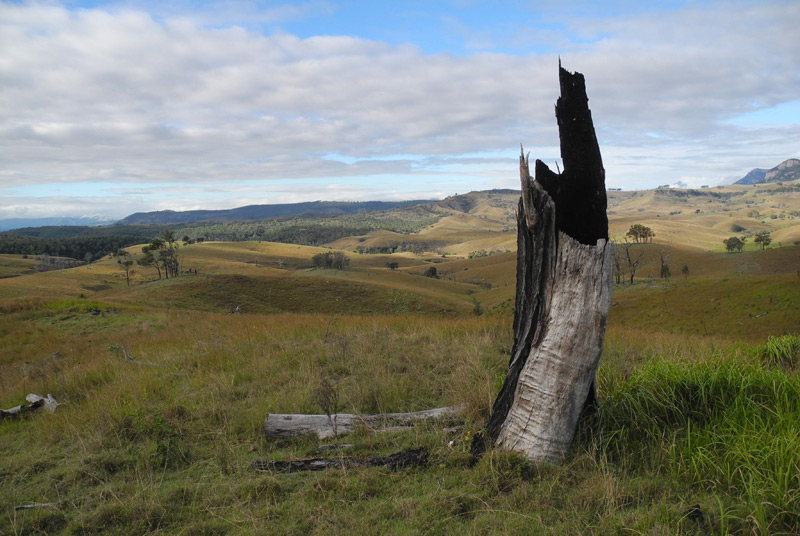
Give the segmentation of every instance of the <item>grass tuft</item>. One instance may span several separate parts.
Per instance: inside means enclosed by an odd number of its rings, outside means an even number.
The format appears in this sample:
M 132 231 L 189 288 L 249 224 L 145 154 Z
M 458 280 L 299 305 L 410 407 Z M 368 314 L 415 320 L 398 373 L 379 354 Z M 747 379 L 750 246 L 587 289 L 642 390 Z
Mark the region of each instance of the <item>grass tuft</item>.
M 768 340 L 760 350 L 759 355 L 762 361 L 765 365 L 773 367 L 794 368 L 800 356 L 800 337 L 793 335 L 786 335 L 778 337 L 770 336 Z
M 711 493 L 741 498 L 736 514 L 742 524 L 776 527 L 794 534 L 800 531 L 800 471 L 800 435 L 796 426 L 800 419 L 800 378 L 776 370 L 734 360 L 681 363 L 660 359 L 645 365 L 626 378 L 620 376 L 601 378 L 602 408 L 591 435 L 598 449 L 621 466 L 635 472 L 654 472 L 699 485 Z

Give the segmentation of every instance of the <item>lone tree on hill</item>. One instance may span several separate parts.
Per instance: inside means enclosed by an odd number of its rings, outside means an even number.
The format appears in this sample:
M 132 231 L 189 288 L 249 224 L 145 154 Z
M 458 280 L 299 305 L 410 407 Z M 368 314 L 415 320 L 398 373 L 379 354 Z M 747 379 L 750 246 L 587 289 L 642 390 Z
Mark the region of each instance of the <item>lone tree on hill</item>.
M 125 273 L 126 280 L 127 286 L 130 286 L 130 276 L 131 268 L 134 263 L 131 257 L 131 254 L 124 250 L 117 250 L 113 252 L 114 258 L 115 258 L 117 263 L 121 266 Z
M 165 230 L 160 236 L 152 240 L 150 244 L 142 249 L 145 256 L 142 260 L 147 265 L 153 265 L 157 268 L 159 275 L 159 279 L 161 279 L 162 271 L 166 278 L 179 276 L 179 260 L 178 251 L 179 245 L 173 231 Z M 152 254 L 152 260 L 149 258 Z
M 731 237 L 723 241 L 728 252 L 741 252 L 744 246 L 745 240 L 737 237 Z
M 759 231 L 754 238 L 754 242 L 761 245 L 761 250 L 764 250 L 766 246 L 768 246 L 772 241 L 769 231 Z
M 622 242 L 614 242 L 614 271 L 616 275 L 616 282 L 620 283 L 625 267 L 627 268 L 628 284 L 633 285 L 636 273 L 643 266 L 647 264 L 644 259 L 644 250 L 642 245 L 630 242 L 626 239 Z
M 662 251 L 660 254 L 660 278 L 669 280 L 671 276 L 671 272 L 669 266 L 670 259 L 668 254 Z
M 655 235 L 651 228 L 648 227 L 641 224 L 635 224 L 631 226 L 625 236 L 631 237 L 636 243 L 640 242 L 645 243 L 649 241 L 652 242 L 652 239 Z
M 560 174 L 552 171 L 540 160 L 535 161 L 535 180 L 530 176 L 528 156 L 520 155 L 521 198 L 517 212 L 517 279 L 513 342 L 508 370 L 485 427 L 485 437 L 473 439 L 473 455 L 480 455 L 487 442 L 519 452 L 532 461 L 552 462 L 561 460 L 572 442 L 581 412 L 596 403 L 594 383 L 602 347 L 612 288 L 613 245 L 609 244 L 605 174 L 589 108 L 583 74 L 566 72 L 559 64 L 561 96 L 555 105 L 564 171 Z

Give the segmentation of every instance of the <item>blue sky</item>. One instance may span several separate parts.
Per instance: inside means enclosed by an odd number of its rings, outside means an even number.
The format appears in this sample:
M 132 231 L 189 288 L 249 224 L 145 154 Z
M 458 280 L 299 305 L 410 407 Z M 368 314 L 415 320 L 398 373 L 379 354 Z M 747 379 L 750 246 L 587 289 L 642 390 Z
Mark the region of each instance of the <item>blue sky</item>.
M 211 2 L 207 1 L 0 2 L 0 218 L 99 216 L 116 220 L 136 211 L 234 207 L 248 204 L 308 201 L 434 198 L 475 190 L 518 187 L 517 157 L 520 143 L 551 166 L 560 158 L 553 106 L 557 95 L 558 56 L 568 70 L 584 72 L 609 186 L 635 190 L 666 184 L 696 186 L 729 183 L 756 167 L 769 168 L 800 154 L 800 3 L 794 0 L 637 2 L 633 1 L 406 1 Z

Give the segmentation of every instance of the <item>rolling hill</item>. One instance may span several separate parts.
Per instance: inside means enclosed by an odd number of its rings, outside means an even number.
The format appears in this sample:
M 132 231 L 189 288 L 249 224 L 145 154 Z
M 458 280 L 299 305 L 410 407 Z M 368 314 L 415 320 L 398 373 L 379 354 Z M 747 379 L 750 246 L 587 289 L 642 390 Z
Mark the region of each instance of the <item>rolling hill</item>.
M 429 202 L 422 200 L 393 202 L 383 201 L 349 202 L 320 201 L 286 204 L 260 205 L 252 205 L 224 210 L 160 211 L 135 213 L 124 218 L 117 223 L 121 225 L 146 225 L 183 224 L 201 221 L 258 220 L 288 216 L 337 215 L 390 210 L 394 208 L 417 205 Z
M 516 192 L 476 192 L 395 211 L 420 211 L 413 232 L 373 228 L 317 246 L 251 240 L 191 242 L 179 247 L 182 275 L 161 280 L 154 269 L 135 265 L 129 286 L 122 267 L 108 256 L 76 268 L 34 273 L 34 259 L 0 254 L 0 408 L 22 403 L 27 393 L 51 393 L 63 405 L 52 416 L 42 412 L 0 421 L 1 474 L 0 504 L 7 511 L 2 534 L 234 534 L 528 533 L 549 524 L 548 534 L 618 533 L 623 529 L 652 534 L 749 533 L 766 526 L 781 534 L 797 534 L 794 502 L 798 492 L 797 410 L 800 308 L 800 246 L 797 241 L 797 182 L 707 189 L 609 193 L 611 232 L 619 239 L 633 222 L 653 226 L 654 242 L 635 245 L 644 254 L 634 285 L 615 284 L 598 380 L 601 422 L 581 434 L 563 465 L 535 465 L 495 449 L 475 464 L 468 451 L 484 423 L 508 364 L 516 273 L 515 230 Z M 343 438 L 275 440 L 263 436 L 264 419 L 271 414 L 328 412 L 320 398 L 327 391 L 337 411 L 352 413 L 402 412 L 459 404 L 467 407 L 464 419 L 375 434 L 365 427 Z M 253 462 L 331 456 L 384 456 L 422 446 L 429 454 L 428 466 L 395 470 L 361 467 L 293 474 L 255 470 Z M 749 240 L 743 253 L 722 252 L 721 241 L 736 224 L 738 235 L 769 229 L 776 241 L 763 251 Z M 341 247 L 351 260 L 344 270 L 314 268 L 313 256 Z M 782 344 L 792 352 L 772 363 L 762 356 Z M 674 277 L 660 278 L 660 259 L 667 259 Z M 688 519 L 687 512 L 703 512 L 707 526 Z M 136 259 L 141 244 L 126 248 Z

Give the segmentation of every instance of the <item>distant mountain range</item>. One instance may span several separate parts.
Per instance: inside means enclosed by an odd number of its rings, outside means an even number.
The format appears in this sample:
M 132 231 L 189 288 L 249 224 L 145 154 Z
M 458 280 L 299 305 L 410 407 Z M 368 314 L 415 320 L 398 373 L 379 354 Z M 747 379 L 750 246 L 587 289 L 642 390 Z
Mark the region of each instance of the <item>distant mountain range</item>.
M 111 224 L 115 221 L 101 218 L 93 218 L 85 217 L 81 218 L 69 217 L 48 217 L 44 218 L 22 218 L 0 219 L 0 232 L 15 229 L 35 227 L 54 226 L 86 226 L 90 227 Z
M 410 200 L 412 201 L 389 202 L 384 201 L 350 202 L 319 201 L 287 204 L 263 205 L 251 205 L 227 210 L 160 211 L 135 213 L 117 222 L 120 225 L 189 223 L 201 221 L 254 220 L 285 216 L 308 216 L 349 214 L 376 211 L 389 210 L 396 208 L 433 202 L 435 200 Z
M 204 221 L 232 221 L 259 220 L 278 217 L 331 216 L 391 210 L 397 208 L 438 202 L 435 200 L 411 200 L 396 202 L 381 201 L 351 202 L 320 201 L 286 204 L 264 205 L 252 205 L 225 210 L 159 211 L 134 213 L 116 222 L 106 219 L 85 217 L 81 218 L 69 217 L 27 218 L 0 219 L 0 233 L 14 229 L 56 226 L 78 226 L 95 227 L 115 224 L 126 225 L 163 225 L 186 224 Z M 755 168 L 734 183 L 747 185 L 763 183 L 788 182 L 800 179 L 800 159 L 791 158 L 770 169 Z M 439 201 L 443 208 L 452 208 L 453 203 L 469 203 L 470 199 L 458 197 Z
M 745 176 L 733 184 L 743 184 L 748 185 L 752 184 L 778 182 L 786 182 L 800 179 L 800 160 L 796 159 L 788 159 L 770 170 L 757 168 L 752 170 Z

